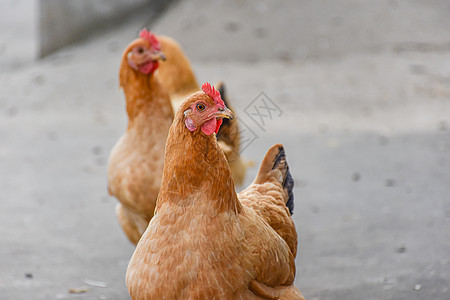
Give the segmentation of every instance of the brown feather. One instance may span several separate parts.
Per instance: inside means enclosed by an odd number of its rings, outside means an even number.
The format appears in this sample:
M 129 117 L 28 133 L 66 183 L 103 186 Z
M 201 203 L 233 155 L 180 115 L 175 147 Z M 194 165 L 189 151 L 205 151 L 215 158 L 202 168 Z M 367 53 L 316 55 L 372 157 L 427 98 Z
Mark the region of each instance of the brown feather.
M 161 44 L 161 48 L 167 59 L 165 62 L 161 63 L 156 74 L 158 78 L 162 83 L 168 94 L 172 97 L 175 95 L 183 95 L 184 99 L 195 92 L 200 90 L 199 86 L 190 63 L 180 46 L 175 40 L 169 37 L 161 35 L 156 36 Z M 175 112 L 176 110 L 178 107 L 175 107 Z

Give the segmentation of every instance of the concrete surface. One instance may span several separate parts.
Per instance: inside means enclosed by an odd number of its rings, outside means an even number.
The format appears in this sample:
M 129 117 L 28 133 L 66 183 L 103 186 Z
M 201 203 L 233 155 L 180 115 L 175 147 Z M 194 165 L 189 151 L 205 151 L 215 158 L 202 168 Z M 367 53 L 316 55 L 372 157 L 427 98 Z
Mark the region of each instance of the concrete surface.
M 261 1 L 256 5 L 249 1 L 206 1 L 178 2 L 151 27 L 154 32 L 170 34 L 186 48 L 200 81 L 225 81 L 233 104 L 249 139 L 257 136 L 242 154 L 259 164 L 266 150 L 274 143 L 281 142 L 285 145 L 291 170 L 295 180 L 295 221 L 300 238 L 296 283 L 309 300 L 343 299 L 450 299 L 450 55 L 450 27 L 447 1 L 364 1 L 360 0 L 336 1 Z M 0 215 L 0 299 L 129 299 L 124 282 L 125 268 L 133 250 L 118 225 L 114 213 L 115 200 L 106 196 L 106 161 L 110 150 L 126 126 L 123 95 L 118 88 L 117 73 L 121 52 L 148 20 L 144 13 L 125 24 L 34 63 L 30 62 L 2 70 L 0 77 L 0 188 L 2 192 Z M 250 113 L 261 104 L 260 92 L 277 105 L 277 111 L 259 127 Z M 89 289 L 86 293 L 69 294 L 71 288 Z M 249 171 L 247 185 L 256 173 L 256 167 Z
M 37 0 L 2 0 L 0 4 L 0 69 L 2 73 L 9 69 L 13 69 L 31 62 L 37 57 L 38 35 L 38 13 L 38 4 Z

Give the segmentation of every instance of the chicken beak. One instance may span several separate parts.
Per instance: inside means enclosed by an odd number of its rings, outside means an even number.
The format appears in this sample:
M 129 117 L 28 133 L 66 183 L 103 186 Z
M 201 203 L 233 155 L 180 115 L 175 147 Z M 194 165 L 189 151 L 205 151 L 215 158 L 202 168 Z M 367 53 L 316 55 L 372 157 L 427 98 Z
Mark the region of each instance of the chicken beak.
M 235 117 L 234 116 L 231 110 L 226 107 L 222 108 L 224 109 L 218 109 L 220 110 L 216 113 L 216 117 L 221 118 L 226 118 L 231 120 Z
M 161 59 L 162 61 L 166 61 L 166 57 L 164 53 L 161 51 L 160 51 L 156 53 L 155 56 L 157 59 Z
M 156 51 L 158 52 L 154 52 L 150 54 L 150 58 L 152 61 L 156 61 L 160 60 L 164 61 L 166 60 L 166 56 L 165 55 L 162 51 Z

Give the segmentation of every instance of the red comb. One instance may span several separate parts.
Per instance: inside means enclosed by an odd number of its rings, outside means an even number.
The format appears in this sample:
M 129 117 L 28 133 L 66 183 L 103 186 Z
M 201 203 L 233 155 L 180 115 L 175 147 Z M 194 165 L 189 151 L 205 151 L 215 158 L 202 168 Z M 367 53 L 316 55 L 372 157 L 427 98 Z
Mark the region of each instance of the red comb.
M 216 104 L 220 106 L 220 107 L 224 107 L 225 105 L 222 99 L 220 94 L 210 83 L 206 82 L 202 85 L 202 91 L 212 98 Z
M 161 49 L 160 43 L 159 42 L 155 35 L 147 29 L 145 28 L 144 28 L 140 31 L 139 36 L 139 37 L 144 39 L 148 41 L 153 49 L 160 51 Z

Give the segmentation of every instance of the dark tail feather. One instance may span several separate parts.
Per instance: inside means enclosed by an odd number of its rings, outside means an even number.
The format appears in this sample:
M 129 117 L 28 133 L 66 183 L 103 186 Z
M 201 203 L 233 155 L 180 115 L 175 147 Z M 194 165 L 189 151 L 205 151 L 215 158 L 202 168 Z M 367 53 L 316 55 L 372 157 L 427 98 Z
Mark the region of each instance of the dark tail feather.
M 278 153 L 276 156 L 274 164 L 272 169 L 280 169 L 284 175 L 283 182 L 282 186 L 286 191 L 288 195 L 288 200 L 285 205 L 287 206 L 291 215 L 293 215 L 294 207 L 294 195 L 293 191 L 294 185 L 294 181 L 289 169 L 288 162 L 287 164 L 285 151 L 283 146 L 279 145 L 278 148 Z
M 287 175 L 284 182 L 283 187 L 287 190 L 288 194 L 288 200 L 286 204 L 286 205 L 288 208 L 291 215 L 293 215 L 294 207 L 294 195 L 293 191 L 294 185 L 294 181 L 288 167 L 287 171 Z

